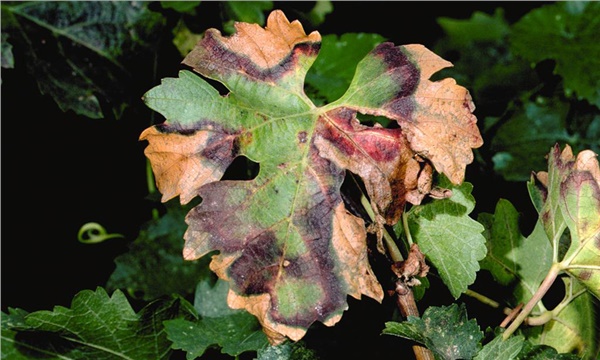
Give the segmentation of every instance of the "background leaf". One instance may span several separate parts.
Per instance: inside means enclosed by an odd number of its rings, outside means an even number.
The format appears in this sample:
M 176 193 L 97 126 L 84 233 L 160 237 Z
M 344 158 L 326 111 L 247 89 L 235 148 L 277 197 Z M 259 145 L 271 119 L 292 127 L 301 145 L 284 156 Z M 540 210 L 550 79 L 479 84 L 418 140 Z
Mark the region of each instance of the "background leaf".
M 79 114 L 92 118 L 120 117 L 125 106 L 131 102 L 126 91 L 132 76 L 126 65 L 134 56 L 142 56 L 156 45 L 164 19 L 158 14 L 148 10 L 146 2 L 85 2 L 34 1 L 30 2 L 17 2 L 2 6 L 3 18 L 3 32 L 10 32 L 12 47 L 19 47 L 15 62 L 25 64 L 30 74 L 36 79 L 41 93 L 51 96 L 63 111 L 72 110 Z
M 600 3 L 593 1 L 582 1 L 580 2 L 559 2 L 541 7 L 525 15 L 513 26 L 511 34 L 511 46 L 514 53 L 521 56 L 534 63 L 538 63 L 544 60 L 553 60 L 555 64 L 554 72 L 563 78 L 565 92 L 568 97 L 574 92 L 578 98 L 585 99 L 600 108 L 600 47 L 597 42 L 597 29 L 600 17 Z
M 182 207 L 177 203 L 166 204 L 166 213 L 156 220 L 151 220 L 143 226 L 136 240 L 129 244 L 129 250 L 115 258 L 116 268 L 110 276 L 106 286 L 110 292 L 117 289 L 126 290 L 132 297 L 149 301 L 165 295 L 178 294 L 184 296 L 193 294 L 197 283 L 201 279 L 211 278 L 212 273 L 208 268 L 209 258 L 193 261 L 185 261 L 182 256 L 183 246 L 183 235 L 187 227 L 184 218 L 189 207 Z
M 30 358 L 45 358 L 50 355 L 57 358 L 82 359 L 146 358 L 159 359 L 168 359 L 171 353 L 170 344 L 166 337 L 162 322 L 168 319 L 193 316 L 193 312 L 183 299 L 176 298 L 155 301 L 149 304 L 136 315 L 122 292 L 116 290 L 110 298 L 100 286 L 96 291 L 84 290 L 75 296 L 70 309 L 58 306 L 52 311 L 39 311 L 28 314 L 18 313 L 11 313 L 10 321 L 5 321 L 3 312 L 3 355 L 14 353 L 24 354 Z M 4 339 L 5 329 L 12 338 Z M 15 314 L 20 317 L 15 326 Z M 17 335 L 9 332 L 18 329 Z
M 213 287 L 205 280 L 198 284 L 194 306 L 202 318 L 195 321 L 180 319 L 166 321 L 165 326 L 169 339 L 173 341 L 173 347 L 187 352 L 187 359 L 191 360 L 203 355 L 207 348 L 213 345 L 221 346 L 221 352 L 229 355 L 236 356 L 247 351 L 255 351 L 268 345 L 267 339 L 255 317 L 245 311 L 228 308 L 226 300 L 229 289 L 228 283 L 220 279 Z

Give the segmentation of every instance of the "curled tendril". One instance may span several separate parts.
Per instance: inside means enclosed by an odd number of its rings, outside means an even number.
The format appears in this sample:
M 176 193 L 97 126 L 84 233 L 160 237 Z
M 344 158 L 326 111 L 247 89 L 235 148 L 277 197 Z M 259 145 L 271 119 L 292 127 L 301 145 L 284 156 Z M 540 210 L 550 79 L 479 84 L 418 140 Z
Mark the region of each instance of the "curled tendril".
M 78 238 L 79 242 L 86 244 L 93 244 L 100 243 L 107 240 L 115 238 L 124 238 L 124 235 L 116 233 L 110 234 L 99 224 L 94 222 L 90 222 L 83 225 L 80 229 L 78 233 Z

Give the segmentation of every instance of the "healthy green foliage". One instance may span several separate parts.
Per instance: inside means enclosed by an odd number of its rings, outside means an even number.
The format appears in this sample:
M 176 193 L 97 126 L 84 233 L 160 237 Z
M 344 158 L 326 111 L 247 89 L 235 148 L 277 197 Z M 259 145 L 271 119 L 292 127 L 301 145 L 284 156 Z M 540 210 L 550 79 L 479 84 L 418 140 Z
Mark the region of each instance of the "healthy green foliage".
M 164 300 L 157 300 L 148 304 L 140 313 L 135 313 L 123 293 L 117 289 L 110 298 L 102 288 L 97 288 L 95 292 L 90 290 L 84 290 L 74 297 L 71 308 L 55 307 L 53 311 L 37 311 L 29 314 L 21 310 L 13 310 L 8 314 L 2 313 L 2 352 L 3 358 L 12 354 L 32 359 L 49 357 L 76 359 L 168 359 L 171 353 L 170 342 L 166 336 L 162 322 L 174 318 L 189 318 L 195 313 L 186 301 L 176 297 Z
M 448 180 L 440 181 L 440 186 L 449 188 L 452 192 L 452 196 L 448 199 L 438 200 L 411 209 L 408 215 L 409 227 L 415 242 L 426 255 L 429 262 L 433 265 L 453 296 L 457 299 L 475 280 L 476 274 L 480 267 L 479 263 L 486 255 L 485 239 L 482 234 L 484 227 L 468 215 L 473 211 L 475 201 L 471 194 L 472 185 L 466 182 L 459 186 L 450 186 Z M 396 229 L 400 229 L 399 224 Z

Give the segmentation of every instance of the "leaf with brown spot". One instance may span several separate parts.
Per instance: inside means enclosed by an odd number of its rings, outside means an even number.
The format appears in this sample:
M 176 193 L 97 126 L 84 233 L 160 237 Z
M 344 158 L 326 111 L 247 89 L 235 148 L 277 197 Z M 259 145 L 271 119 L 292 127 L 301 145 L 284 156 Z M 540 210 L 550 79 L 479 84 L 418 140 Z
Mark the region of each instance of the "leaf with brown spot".
M 562 259 L 555 259 L 555 263 L 560 261 L 562 267 L 582 283 L 591 293 L 600 299 L 600 167 L 595 153 L 590 150 L 584 150 L 575 156 L 568 144 L 562 151 L 556 144 L 550 152 L 548 161 L 549 167 L 548 172 L 539 172 L 536 176 L 540 181 L 541 193 L 545 199 L 540 214 L 540 218 L 554 247 L 557 248 L 563 231 L 568 228 L 570 236 L 570 244 L 566 253 Z
M 282 11 L 271 12 L 265 29 L 255 24 L 237 23 L 235 35 L 224 37 L 215 29 L 209 29 L 183 62 L 202 76 L 183 70 L 176 79 L 167 79 L 143 96 L 147 105 L 165 116 L 165 122 L 145 130 L 140 138 L 149 142 L 145 152 L 151 162 L 163 200 L 178 196 L 183 204 L 198 195 L 203 201 L 188 213 L 183 256 L 191 261 L 216 250 L 210 266 L 217 275 L 231 284 L 227 303 L 233 308 L 242 308 L 257 316 L 272 344 L 302 338 L 311 324 L 318 321 L 330 326 L 338 322 L 346 309 L 348 295 L 358 299 L 365 295 L 380 302 L 384 292 L 369 264 L 364 221 L 346 210 L 340 191 L 347 169 L 362 178 L 376 214 L 377 226 L 398 222 L 405 202 L 417 204 L 431 191 L 434 166 L 459 183 L 463 178 L 464 166 L 472 160 L 472 148 L 482 144 L 472 113 L 473 106 L 467 91 L 449 79 L 433 83 L 427 79 L 440 68 L 450 65 L 423 47 L 380 44 L 360 63 L 349 91 L 337 101 L 322 107 L 315 106 L 304 92 L 304 77 L 317 57 L 321 44 L 320 33 L 306 34 L 298 21 L 289 22 Z M 245 156 L 260 165 L 260 171 L 253 180 L 219 180 L 236 156 Z M 358 123 L 358 111 L 367 114 L 387 116 L 398 121 L 400 128 L 369 127 Z M 221 82 L 230 92 L 222 96 L 203 77 Z

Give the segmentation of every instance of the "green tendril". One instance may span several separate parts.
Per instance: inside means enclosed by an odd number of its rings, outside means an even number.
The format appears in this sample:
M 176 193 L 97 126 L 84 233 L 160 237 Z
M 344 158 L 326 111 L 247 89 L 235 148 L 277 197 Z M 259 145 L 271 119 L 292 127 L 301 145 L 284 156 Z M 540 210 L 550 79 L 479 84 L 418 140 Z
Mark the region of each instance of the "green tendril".
M 116 233 L 110 234 L 99 224 L 94 222 L 90 222 L 83 225 L 80 229 L 78 233 L 78 241 L 85 244 L 94 244 L 103 242 L 110 239 L 117 238 L 125 238 L 124 235 Z

